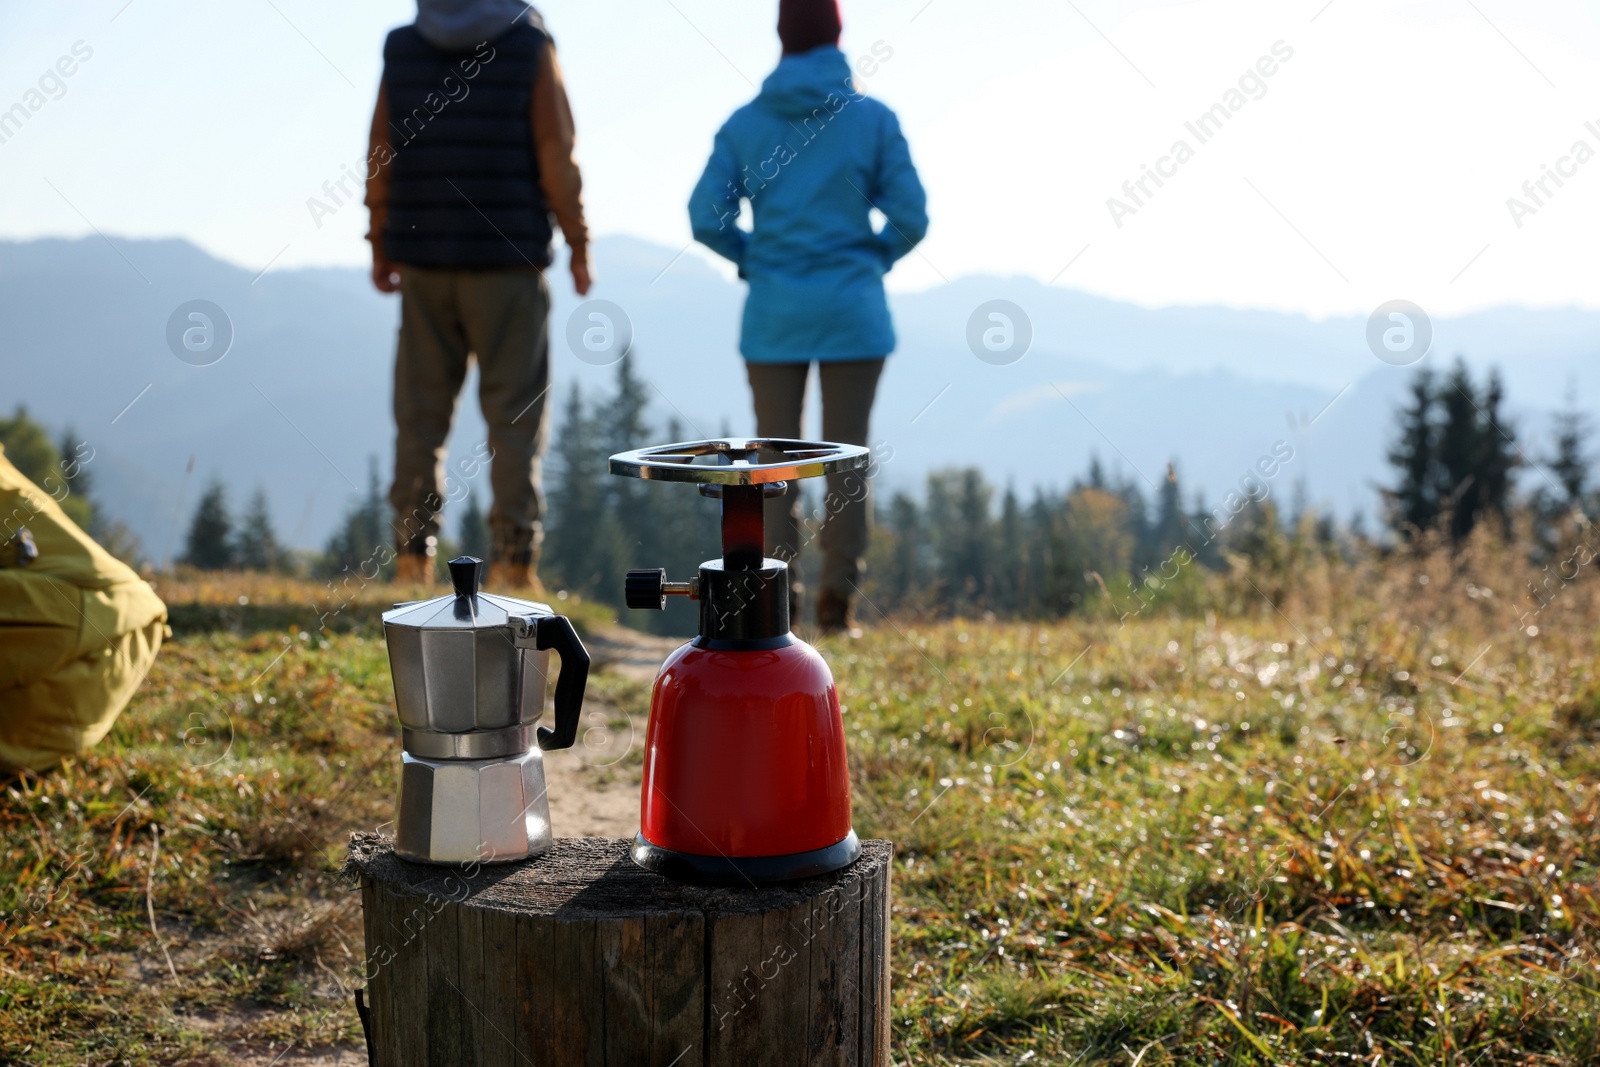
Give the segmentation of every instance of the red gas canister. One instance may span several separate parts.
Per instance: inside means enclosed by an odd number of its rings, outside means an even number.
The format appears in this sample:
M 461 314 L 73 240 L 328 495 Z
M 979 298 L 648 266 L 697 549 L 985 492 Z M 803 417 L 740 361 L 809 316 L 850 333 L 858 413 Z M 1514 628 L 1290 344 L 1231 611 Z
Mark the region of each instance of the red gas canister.
M 669 583 L 662 569 L 629 571 L 626 589 L 629 607 L 661 609 L 668 595 L 687 595 L 699 601 L 699 633 L 667 659 L 654 684 L 647 734 L 639 832 L 632 855 L 640 865 L 682 880 L 758 884 L 813 876 L 849 865 L 861 849 L 851 825 L 849 778 L 839 700 L 829 668 L 817 651 L 790 632 L 788 566 L 762 554 L 762 499 L 767 493 L 781 492 L 789 479 L 861 469 L 869 462 L 866 448 L 825 443 L 764 439 L 716 439 L 628 452 L 610 458 L 613 474 L 697 484 L 722 502 L 723 557 L 702 564 L 695 580 Z

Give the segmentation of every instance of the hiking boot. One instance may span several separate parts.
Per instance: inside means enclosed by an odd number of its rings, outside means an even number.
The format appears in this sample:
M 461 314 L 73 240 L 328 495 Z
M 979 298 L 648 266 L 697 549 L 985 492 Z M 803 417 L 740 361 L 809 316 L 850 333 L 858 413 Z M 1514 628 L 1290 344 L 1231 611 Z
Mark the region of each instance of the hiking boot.
M 549 594 L 536 572 L 536 565 L 530 562 L 520 563 L 497 561 L 490 563 L 484 585 L 485 592 L 501 593 L 548 603 Z
M 863 632 L 855 626 L 852 618 L 851 601 L 849 595 L 825 590 L 817 595 L 816 610 L 816 621 L 818 628 L 823 635 L 843 634 L 852 638 L 859 638 Z
M 426 554 L 404 553 L 396 556 L 396 566 L 393 580 L 396 584 L 419 586 L 430 590 L 434 583 L 434 557 Z

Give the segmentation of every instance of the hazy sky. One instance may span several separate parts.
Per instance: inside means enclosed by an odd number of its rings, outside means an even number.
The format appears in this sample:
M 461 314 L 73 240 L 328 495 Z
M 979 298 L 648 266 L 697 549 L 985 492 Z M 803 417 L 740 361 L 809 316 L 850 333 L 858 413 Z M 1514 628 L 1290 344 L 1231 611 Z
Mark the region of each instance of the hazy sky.
M 1387 299 L 1408 298 L 1437 314 L 1500 304 L 1600 306 L 1600 155 L 1600 125 L 1600 7 L 1592 2 L 1297 0 L 1174 3 L 1095 0 L 844 0 L 847 53 L 893 52 L 863 87 L 899 111 L 929 192 L 933 226 L 926 244 L 895 271 L 893 285 L 917 289 L 968 273 L 1020 274 L 1146 304 L 1205 303 L 1364 314 Z M 309 0 L 102 0 L 65 4 L 0 2 L 0 110 L 38 104 L 0 146 L 0 235 L 182 236 L 247 269 L 365 262 L 365 210 L 355 201 L 316 221 L 306 203 L 345 170 L 360 171 L 385 30 L 412 17 L 405 0 L 332 3 Z M 689 241 L 684 204 L 720 121 L 747 98 L 776 61 L 775 3 L 758 0 L 552 0 L 540 6 L 557 40 L 578 122 L 591 225 L 597 234 L 633 233 L 678 250 Z M 1228 117 L 1203 140 L 1187 126 L 1219 103 Z M 1147 165 L 1168 175 L 1133 189 Z M 1137 210 L 1113 217 L 1110 196 Z M 1533 209 L 1513 219 L 1511 196 Z

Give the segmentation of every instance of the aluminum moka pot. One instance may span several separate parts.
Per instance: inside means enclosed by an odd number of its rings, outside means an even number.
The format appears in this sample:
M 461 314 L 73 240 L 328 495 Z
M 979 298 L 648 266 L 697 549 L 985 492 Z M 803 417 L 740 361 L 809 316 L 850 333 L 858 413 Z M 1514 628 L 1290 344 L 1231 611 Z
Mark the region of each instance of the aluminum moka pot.
M 454 593 L 429 600 L 399 604 L 382 615 L 398 714 L 403 730 L 402 766 L 396 817 L 396 854 L 413 861 L 459 865 L 520 860 L 547 850 L 552 836 L 541 751 L 571 747 L 578 728 L 590 660 L 570 621 L 544 604 L 477 592 L 482 560 L 465 555 L 449 561 Z M 550 649 L 560 656 L 560 671 L 553 695 L 555 729 L 536 726 L 546 706 Z

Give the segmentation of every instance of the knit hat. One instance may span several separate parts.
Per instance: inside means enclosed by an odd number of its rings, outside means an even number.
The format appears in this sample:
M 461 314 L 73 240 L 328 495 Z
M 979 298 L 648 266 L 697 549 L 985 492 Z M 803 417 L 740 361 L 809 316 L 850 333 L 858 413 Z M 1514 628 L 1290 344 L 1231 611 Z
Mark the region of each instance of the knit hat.
M 778 31 L 784 55 L 800 54 L 825 45 L 838 45 L 842 26 L 837 0 L 780 0 L 778 23 Z

